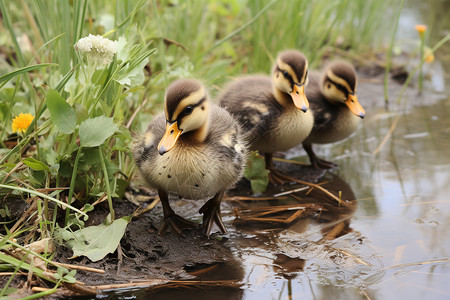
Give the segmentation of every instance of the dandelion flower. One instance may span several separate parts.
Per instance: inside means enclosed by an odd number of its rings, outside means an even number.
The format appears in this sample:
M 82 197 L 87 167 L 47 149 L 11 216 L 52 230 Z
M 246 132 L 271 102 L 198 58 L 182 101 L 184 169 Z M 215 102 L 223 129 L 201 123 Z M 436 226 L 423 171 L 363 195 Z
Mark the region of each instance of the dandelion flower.
M 89 36 L 80 39 L 74 46 L 75 50 L 79 51 L 86 56 L 88 60 L 98 65 L 105 65 L 109 64 L 112 60 L 114 55 L 117 51 L 117 41 L 113 41 L 107 38 L 105 38 L 99 35 L 95 35 L 89 34 Z
M 17 132 L 22 133 L 26 131 L 30 125 L 34 118 L 30 113 L 25 113 L 27 114 L 21 113 L 13 119 L 12 124 L 12 128 L 13 132 Z

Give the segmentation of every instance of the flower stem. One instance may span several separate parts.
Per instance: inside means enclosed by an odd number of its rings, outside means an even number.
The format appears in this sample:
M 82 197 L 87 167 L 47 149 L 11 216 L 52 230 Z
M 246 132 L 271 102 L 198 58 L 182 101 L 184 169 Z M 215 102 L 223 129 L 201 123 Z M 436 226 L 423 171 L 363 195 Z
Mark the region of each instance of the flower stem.
M 419 64 L 419 85 L 418 90 L 419 88 L 419 93 L 422 93 L 423 85 L 423 68 L 424 56 L 425 40 L 425 36 L 426 35 L 422 34 L 420 36 L 420 54 L 419 59 L 420 57 Z

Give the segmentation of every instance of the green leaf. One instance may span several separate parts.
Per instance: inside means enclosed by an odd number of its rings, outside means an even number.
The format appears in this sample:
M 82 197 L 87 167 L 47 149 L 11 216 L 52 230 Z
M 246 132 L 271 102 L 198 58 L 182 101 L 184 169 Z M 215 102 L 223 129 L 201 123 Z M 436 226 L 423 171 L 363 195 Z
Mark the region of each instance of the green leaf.
M 88 119 L 81 123 L 79 130 L 80 142 L 81 147 L 94 147 L 98 146 L 102 144 L 118 130 L 118 126 L 114 123 L 113 119 L 104 116 L 100 116 L 100 117 Z
M 261 193 L 265 192 L 266 189 L 269 181 L 267 175 L 266 178 L 254 179 L 251 180 L 251 186 L 253 193 Z M 270 172 L 267 170 L 266 169 L 267 173 L 265 174 L 267 174 Z
M 88 119 L 89 115 L 87 110 L 86 109 L 83 105 L 79 103 L 75 103 L 74 106 L 76 112 L 77 124 L 79 124 L 87 119 Z
M 247 163 L 247 166 L 244 172 L 244 177 L 251 182 L 252 191 L 255 193 L 261 193 L 265 191 L 267 187 L 269 181 L 268 177 L 269 171 L 265 167 L 265 159 L 259 156 L 257 151 L 253 151 L 251 154 Z
M 127 224 L 131 219 L 131 215 L 117 220 L 108 225 L 103 224 L 96 226 L 90 226 L 76 231 L 71 234 L 69 239 L 66 238 L 70 235 L 65 234 L 61 236 L 66 240 L 66 245 L 73 250 L 73 254 L 72 259 L 81 256 L 85 256 L 94 262 L 98 261 L 105 257 L 109 253 L 114 252 L 117 248 L 121 239 L 125 232 Z
M 31 158 L 25 158 L 23 161 L 24 164 L 36 171 L 50 171 L 50 169 L 47 165 L 42 162 L 30 157 Z
M 45 63 L 41 64 L 35 65 L 25 67 L 14 71 L 4 75 L 0 77 L 0 88 L 2 83 L 5 83 L 11 79 L 23 73 L 25 73 L 42 68 L 59 66 L 57 65 L 59 64 L 51 63 Z
M 76 112 L 57 91 L 53 90 L 49 90 L 47 94 L 46 100 L 47 106 L 50 112 L 51 119 L 61 132 L 68 134 L 73 133 L 75 129 L 76 125 Z
M 68 274 L 63 277 L 63 281 L 69 283 L 75 283 L 76 281 L 75 274 L 76 276 L 76 270 L 71 270 Z

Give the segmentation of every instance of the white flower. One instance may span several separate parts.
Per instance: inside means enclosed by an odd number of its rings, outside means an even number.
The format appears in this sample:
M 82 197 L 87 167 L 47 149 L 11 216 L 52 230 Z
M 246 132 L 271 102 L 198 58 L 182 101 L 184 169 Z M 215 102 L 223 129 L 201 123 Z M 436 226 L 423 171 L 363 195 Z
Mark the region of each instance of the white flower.
M 109 64 L 112 60 L 114 55 L 117 51 L 117 41 L 113 41 L 109 39 L 103 37 L 99 35 L 95 35 L 89 34 L 89 36 L 80 39 L 74 46 L 75 50 L 79 51 L 86 56 L 89 61 L 102 65 Z

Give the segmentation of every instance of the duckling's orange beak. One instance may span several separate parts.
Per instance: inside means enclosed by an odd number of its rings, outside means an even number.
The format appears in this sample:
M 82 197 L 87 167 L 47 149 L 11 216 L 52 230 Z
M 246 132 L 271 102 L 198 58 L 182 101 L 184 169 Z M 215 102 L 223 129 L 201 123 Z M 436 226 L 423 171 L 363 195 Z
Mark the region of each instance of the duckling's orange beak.
M 365 116 L 365 111 L 358 101 L 356 94 L 349 94 L 347 99 L 345 102 L 345 103 L 351 111 L 353 113 L 357 116 L 364 118 Z
M 306 97 L 304 90 L 304 85 L 300 85 L 294 84 L 292 92 L 290 94 L 296 107 L 304 112 L 306 112 L 307 111 L 309 107 L 309 103 Z
M 176 121 L 172 123 L 167 122 L 166 129 L 165 133 L 158 146 L 158 151 L 160 155 L 162 155 L 172 149 L 175 145 L 178 139 L 182 132 L 183 131 L 178 128 L 178 125 Z

